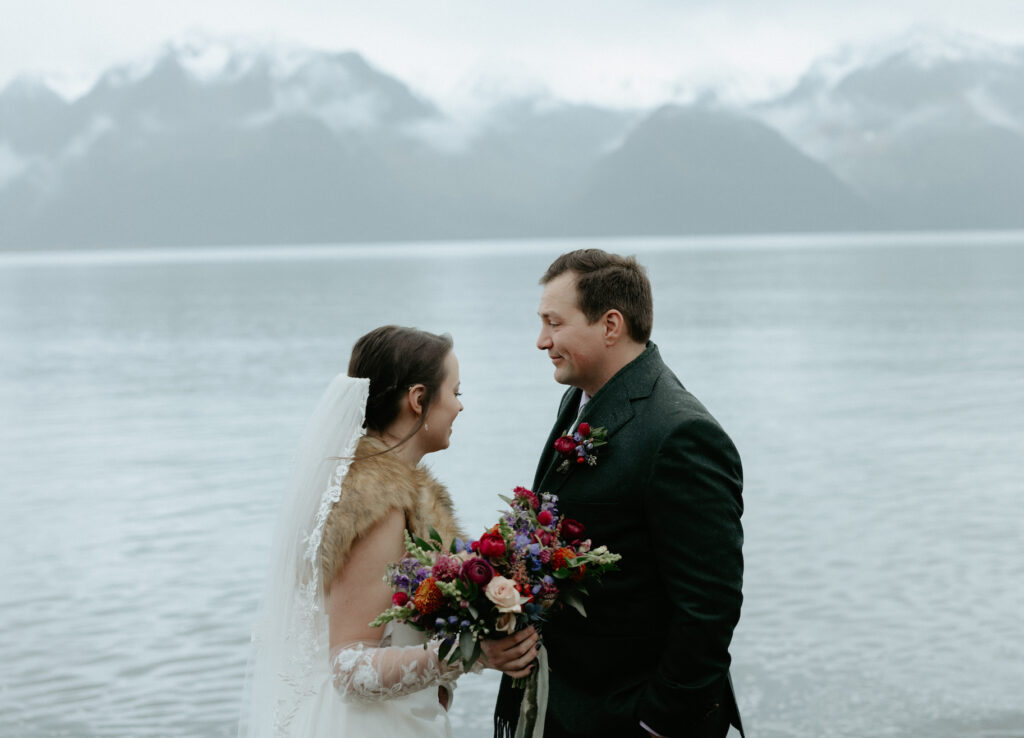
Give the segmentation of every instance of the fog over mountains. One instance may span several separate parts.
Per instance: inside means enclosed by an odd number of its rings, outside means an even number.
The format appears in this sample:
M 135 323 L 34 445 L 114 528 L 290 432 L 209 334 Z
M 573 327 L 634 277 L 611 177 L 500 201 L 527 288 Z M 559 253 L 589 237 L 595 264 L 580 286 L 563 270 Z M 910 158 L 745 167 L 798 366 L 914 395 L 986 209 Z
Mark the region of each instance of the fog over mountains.
M 849 51 L 816 64 L 792 90 L 777 98 L 738 107 L 706 98 L 649 110 L 606 109 L 540 98 L 510 99 L 471 119 L 459 119 L 354 53 L 280 52 L 209 43 L 171 45 L 149 65 L 111 69 L 87 94 L 68 102 L 40 82 L 21 77 L 0 93 L 0 248 L 52 248 L 251 244 L 502 237 L 824 231 L 831 230 L 1024 228 L 1024 48 L 1006 48 L 967 39 L 916 33 L 872 50 Z

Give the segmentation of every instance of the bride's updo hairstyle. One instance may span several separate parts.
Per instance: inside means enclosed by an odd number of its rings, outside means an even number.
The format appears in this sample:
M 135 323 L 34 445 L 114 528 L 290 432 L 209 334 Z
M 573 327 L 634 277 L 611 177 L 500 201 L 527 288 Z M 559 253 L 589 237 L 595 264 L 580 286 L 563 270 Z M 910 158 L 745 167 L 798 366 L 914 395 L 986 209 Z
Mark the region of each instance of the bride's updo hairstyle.
M 388 325 L 374 329 L 357 340 L 352 350 L 348 371 L 350 378 L 370 378 L 369 396 L 367 402 L 365 428 L 381 433 L 398 417 L 401 398 L 410 387 L 419 384 L 424 385 L 423 408 L 419 423 L 398 445 L 412 438 L 424 424 L 429 407 L 445 378 L 444 361 L 454 345 L 451 336 L 434 334 L 413 328 Z

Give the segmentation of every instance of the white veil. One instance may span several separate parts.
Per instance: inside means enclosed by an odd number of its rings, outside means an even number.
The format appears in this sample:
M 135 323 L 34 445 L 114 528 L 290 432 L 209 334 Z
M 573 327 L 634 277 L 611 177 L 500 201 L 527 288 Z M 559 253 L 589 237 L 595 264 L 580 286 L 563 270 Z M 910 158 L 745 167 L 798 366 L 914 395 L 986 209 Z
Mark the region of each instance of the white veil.
M 289 735 L 289 725 L 305 700 L 314 696 L 318 670 L 329 662 L 328 628 L 320 570 L 320 546 L 328 514 L 340 495 L 341 486 L 362 433 L 370 380 L 340 374 L 333 379 L 316 406 L 300 444 L 274 540 L 269 578 L 262 606 L 253 634 L 254 651 L 248 668 L 248 703 L 243 709 L 238 736 L 250 738 Z

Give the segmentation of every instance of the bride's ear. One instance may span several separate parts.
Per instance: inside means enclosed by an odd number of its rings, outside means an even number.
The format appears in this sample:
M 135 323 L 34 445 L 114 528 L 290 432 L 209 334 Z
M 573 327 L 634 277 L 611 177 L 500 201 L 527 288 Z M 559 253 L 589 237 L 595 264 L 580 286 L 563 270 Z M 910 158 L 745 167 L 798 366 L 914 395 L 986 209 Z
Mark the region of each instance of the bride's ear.
M 417 419 L 420 417 L 423 411 L 423 400 L 426 390 L 425 385 L 421 384 L 416 384 L 409 387 L 406 399 L 409 408 Z

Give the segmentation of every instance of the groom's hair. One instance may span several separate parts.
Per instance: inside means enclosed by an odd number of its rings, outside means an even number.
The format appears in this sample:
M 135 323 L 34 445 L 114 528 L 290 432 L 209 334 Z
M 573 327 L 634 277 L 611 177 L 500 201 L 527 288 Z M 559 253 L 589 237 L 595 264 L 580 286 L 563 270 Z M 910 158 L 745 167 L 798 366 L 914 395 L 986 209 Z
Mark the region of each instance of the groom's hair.
M 575 276 L 579 307 L 591 324 L 598 320 L 610 309 L 618 310 L 624 316 L 630 338 L 641 344 L 646 344 L 650 337 L 653 321 L 653 300 L 651 286 L 644 267 L 637 262 L 634 256 L 625 257 L 598 249 L 582 249 L 563 254 L 554 261 L 540 280 L 540 284 L 545 285 L 565 272 L 572 272 Z

